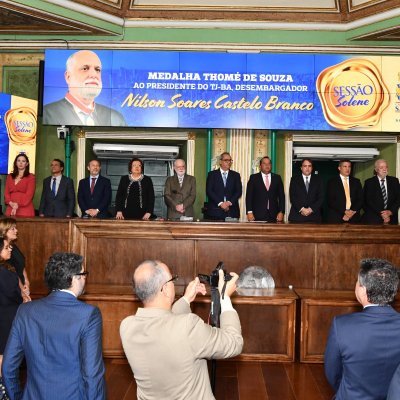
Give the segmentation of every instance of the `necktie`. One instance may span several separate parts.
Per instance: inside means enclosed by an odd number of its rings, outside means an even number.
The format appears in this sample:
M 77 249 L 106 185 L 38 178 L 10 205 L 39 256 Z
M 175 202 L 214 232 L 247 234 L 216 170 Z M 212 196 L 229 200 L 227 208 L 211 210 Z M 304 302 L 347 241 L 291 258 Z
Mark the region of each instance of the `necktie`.
M 51 190 L 54 196 L 56 196 L 56 178 L 53 178 Z
M 181 188 L 183 184 L 184 175 L 180 176 L 178 174 L 178 181 Z
M 267 191 L 269 191 L 270 184 L 269 182 L 268 175 L 265 175 L 265 182 L 264 180 L 265 186 Z M 268 197 L 267 204 L 267 210 L 269 210 L 269 199 Z
M 309 186 L 309 178 L 307 175 L 306 178 L 304 179 L 306 179 L 305 184 L 306 190 L 308 194 Z
M 227 172 L 223 172 L 222 176 L 223 174 L 223 179 L 224 187 L 226 187 L 227 179 Z
M 349 187 L 348 182 L 348 177 L 344 177 L 344 188 L 346 200 L 346 210 L 350 210 L 351 206 L 351 200 Z
M 90 191 L 92 195 L 93 193 L 96 181 L 96 178 L 91 178 L 91 182 Z
M 387 200 L 388 202 L 387 194 L 385 186 L 385 179 L 381 179 L 381 188 L 383 200 L 384 205 L 384 209 L 388 208 L 387 207 Z
M 267 175 L 265 175 L 265 185 L 268 192 L 270 185 L 269 180 Z

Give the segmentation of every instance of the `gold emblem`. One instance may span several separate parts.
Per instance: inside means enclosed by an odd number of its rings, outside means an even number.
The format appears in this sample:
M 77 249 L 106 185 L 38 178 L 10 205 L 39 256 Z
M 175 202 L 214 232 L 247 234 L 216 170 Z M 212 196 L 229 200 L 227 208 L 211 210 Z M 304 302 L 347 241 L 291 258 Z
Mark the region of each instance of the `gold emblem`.
M 383 111 L 387 108 L 390 102 L 390 94 L 382 78 L 379 70 L 373 62 L 365 59 L 351 59 L 327 68 L 320 73 L 317 79 L 316 84 L 318 95 L 320 99 L 326 121 L 332 126 L 338 129 L 349 129 L 361 126 L 375 126 L 379 121 Z
M 21 107 L 17 108 L 8 110 L 5 114 L 5 122 L 7 129 L 8 135 L 11 142 L 16 145 L 30 145 L 35 144 L 36 137 L 37 125 L 36 115 L 35 111 L 28 107 Z

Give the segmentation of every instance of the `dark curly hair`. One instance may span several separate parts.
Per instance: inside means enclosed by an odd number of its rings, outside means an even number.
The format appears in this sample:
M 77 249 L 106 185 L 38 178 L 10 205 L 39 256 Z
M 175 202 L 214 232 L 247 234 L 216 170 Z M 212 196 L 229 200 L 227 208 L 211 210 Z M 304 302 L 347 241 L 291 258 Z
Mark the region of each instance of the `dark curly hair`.
M 55 253 L 50 257 L 48 262 L 45 268 L 45 282 L 50 290 L 54 290 L 69 289 L 72 284 L 72 277 L 77 273 L 81 272 L 83 260 L 83 256 L 73 253 L 63 253 Z
M 373 304 L 385 305 L 392 302 L 397 292 L 399 281 L 399 270 L 387 260 L 374 258 L 362 260 L 358 278 L 359 282 L 366 290 L 368 301 Z

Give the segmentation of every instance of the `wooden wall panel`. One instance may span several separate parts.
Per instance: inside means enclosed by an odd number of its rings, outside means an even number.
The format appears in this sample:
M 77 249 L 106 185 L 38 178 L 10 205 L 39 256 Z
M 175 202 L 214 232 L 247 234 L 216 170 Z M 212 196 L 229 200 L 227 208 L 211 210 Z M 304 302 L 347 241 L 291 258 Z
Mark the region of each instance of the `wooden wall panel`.
M 50 256 L 56 251 L 63 252 L 69 251 L 69 220 L 38 219 L 40 218 L 22 221 L 17 220 L 18 238 L 17 244 L 25 256 L 27 273 L 30 280 L 43 280 L 44 272 L 44 268 Z
M 388 260 L 396 265 L 400 266 L 400 253 L 398 244 L 377 244 L 371 243 L 367 244 L 325 243 L 319 243 L 317 253 L 317 267 L 316 288 L 320 289 L 343 290 L 353 290 L 355 285 L 360 264 L 360 260 L 366 258 L 383 258 Z
M 310 288 L 314 287 L 314 244 L 308 243 L 288 243 L 236 241 L 209 241 L 205 240 L 198 242 L 197 248 L 198 260 L 198 267 L 204 272 L 210 271 L 216 266 L 219 261 L 224 261 L 225 266 L 228 271 L 234 271 L 240 274 L 246 266 L 255 265 L 266 268 L 274 278 L 276 287 L 287 287 L 292 284 L 295 287 L 306 287 Z
M 187 240 L 172 241 L 168 240 L 122 239 L 112 238 L 114 239 L 92 237 L 88 237 L 85 255 L 86 261 L 86 267 L 90 271 L 92 283 L 118 284 L 126 284 L 131 282 L 133 270 L 144 260 L 149 259 L 159 259 L 166 263 L 176 275 L 187 277 L 194 277 L 194 245 L 193 241 Z

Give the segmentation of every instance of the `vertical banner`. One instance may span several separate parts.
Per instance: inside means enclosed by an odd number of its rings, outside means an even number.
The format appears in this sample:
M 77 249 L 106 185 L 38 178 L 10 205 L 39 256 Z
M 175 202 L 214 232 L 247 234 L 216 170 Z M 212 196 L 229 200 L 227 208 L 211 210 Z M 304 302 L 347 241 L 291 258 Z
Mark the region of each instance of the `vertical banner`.
M 37 101 L 7 94 L 0 94 L 0 174 L 6 174 L 12 171 L 13 167 L 13 162 L 16 156 L 21 153 L 25 153 L 28 157 L 30 161 L 30 171 L 35 172 L 36 145 L 37 123 Z

